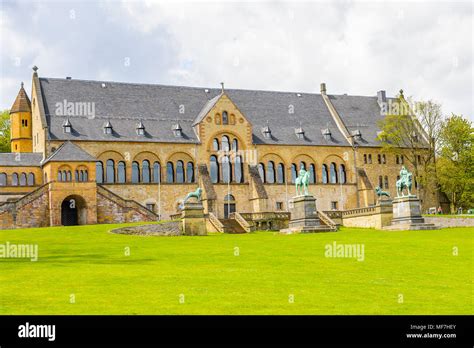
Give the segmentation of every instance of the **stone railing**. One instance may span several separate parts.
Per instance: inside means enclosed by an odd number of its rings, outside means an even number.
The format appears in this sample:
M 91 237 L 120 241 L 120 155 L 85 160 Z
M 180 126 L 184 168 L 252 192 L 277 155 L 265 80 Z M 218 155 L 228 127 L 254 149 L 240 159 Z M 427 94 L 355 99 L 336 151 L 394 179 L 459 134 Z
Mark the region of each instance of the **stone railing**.
M 182 212 L 178 212 L 180 213 L 170 214 L 170 220 L 177 220 L 181 219 L 182 215 Z
M 133 200 L 125 199 L 108 189 L 101 185 L 97 185 L 97 193 L 113 201 L 121 206 L 125 208 L 132 209 L 143 215 L 148 217 L 151 220 L 159 220 L 160 216 L 148 209 L 144 206 Z
M 317 210 L 319 211 L 317 211 L 319 219 L 323 222 L 323 223 L 331 228 L 331 230 L 337 230 L 337 225 L 325 212 Z
M 47 192 L 48 183 L 46 183 L 16 200 L 12 201 L 9 201 L 0 203 L 0 212 L 9 210 L 10 209 L 18 209 L 27 204 L 37 199 Z
M 342 215 L 344 218 L 356 215 L 370 215 L 374 214 L 376 210 L 375 206 L 370 206 L 372 207 L 367 207 L 351 209 L 352 210 L 346 210 L 342 212 Z
M 334 219 L 341 219 L 342 217 L 342 211 L 336 210 L 332 210 L 328 211 L 323 211 L 323 213 L 327 215 L 329 218 Z
M 240 214 L 245 220 L 250 221 L 259 221 L 264 220 L 262 221 L 271 220 L 289 220 L 290 218 L 290 213 L 288 212 L 254 212 L 252 213 L 240 213 Z
M 254 222 L 250 223 L 240 214 L 241 213 L 235 212 L 229 215 L 230 218 L 236 220 L 243 229 L 247 232 L 251 232 L 255 230 L 255 225 L 252 223 Z
M 208 216 L 209 220 L 214 227 L 215 227 L 218 232 L 224 233 L 225 229 L 224 226 L 218 218 L 211 212 L 209 212 Z

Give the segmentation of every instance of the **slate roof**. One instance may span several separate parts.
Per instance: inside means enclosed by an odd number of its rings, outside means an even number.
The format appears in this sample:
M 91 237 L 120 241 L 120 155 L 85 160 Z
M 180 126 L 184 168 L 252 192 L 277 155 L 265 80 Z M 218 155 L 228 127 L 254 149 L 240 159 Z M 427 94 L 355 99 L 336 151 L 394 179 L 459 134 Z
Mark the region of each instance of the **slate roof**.
M 35 166 L 40 166 L 43 158 L 43 153 L 0 153 L 0 166 L 30 167 Z
M 66 141 L 53 153 L 41 163 L 45 164 L 49 162 L 81 162 L 96 161 L 96 158 L 91 155 L 85 151 L 77 145 L 69 141 Z
M 221 93 L 221 89 L 109 82 L 70 79 L 40 78 L 46 117 L 51 140 L 133 141 L 198 143 L 199 140 L 192 126 L 200 121 L 215 104 Z M 224 91 L 253 126 L 253 143 L 259 144 L 306 145 L 326 145 L 349 146 L 348 142 L 338 129 L 320 94 L 247 90 L 227 89 Z M 336 108 L 344 122 L 351 124 L 363 124 L 361 131 L 365 141 L 364 145 L 375 144 L 375 139 L 378 128 L 376 122 L 380 116 L 376 97 L 351 97 L 331 96 Z M 56 104 L 64 101 L 76 103 L 94 103 L 95 117 L 56 115 Z M 174 125 L 179 123 L 182 128 L 183 137 L 175 137 L 172 130 Z M 145 136 L 139 136 L 136 131 L 136 125 L 140 121 L 145 127 Z M 62 126 L 68 117 L 72 127 L 72 133 L 65 133 Z M 112 134 L 104 134 L 103 125 L 107 122 L 111 122 L 113 129 Z M 272 129 L 271 138 L 264 138 L 262 129 L 268 125 Z M 294 131 L 301 126 L 306 133 L 303 139 L 298 139 Z M 332 135 L 330 140 L 324 140 L 322 129 L 329 129 Z

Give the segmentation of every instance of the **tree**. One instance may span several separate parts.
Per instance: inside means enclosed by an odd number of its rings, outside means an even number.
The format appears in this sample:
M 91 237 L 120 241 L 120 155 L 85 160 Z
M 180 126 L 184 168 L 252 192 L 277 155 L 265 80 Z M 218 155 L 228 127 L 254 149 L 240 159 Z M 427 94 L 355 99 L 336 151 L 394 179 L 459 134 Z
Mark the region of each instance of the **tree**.
M 10 139 L 10 119 L 9 110 L 5 110 L 1 112 L 0 117 L 0 152 L 11 152 Z
M 391 114 L 386 115 L 379 125 L 382 131 L 378 137 L 382 144 L 383 151 L 389 153 L 399 155 L 403 155 L 413 169 L 415 178 L 419 184 L 417 187 L 418 194 L 424 197 L 427 192 L 437 188 L 436 180 L 432 182 L 435 176 L 431 174 L 435 167 L 434 165 L 436 144 L 439 133 L 442 117 L 440 105 L 430 101 L 417 103 L 416 114 L 410 107 L 411 101 L 404 100 L 402 90 L 396 102 L 397 107 L 391 107 L 396 111 Z M 427 186 L 429 190 L 420 189 Z
M 452 211 L 458 208 L 474 208 L 474 129 L 471 122 L 461 116 L 453 115 L 443 123 L 440 133 L 440 147 L 439 152 L 440 156 L 437 162 L 438 175 L 442 190 L 449 196 L 452 206 Z

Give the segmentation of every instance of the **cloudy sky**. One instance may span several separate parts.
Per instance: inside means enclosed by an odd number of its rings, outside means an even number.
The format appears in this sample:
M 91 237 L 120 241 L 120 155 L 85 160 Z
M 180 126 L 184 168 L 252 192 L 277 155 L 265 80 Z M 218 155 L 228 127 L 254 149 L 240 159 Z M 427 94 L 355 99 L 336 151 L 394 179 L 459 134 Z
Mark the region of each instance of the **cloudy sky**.
M 319 83 L 326 82 L 329 94 L 375 95 L 378 90 L 385 89 L 390 97 L 396 95 L 401 88 L 416 100 L 434 99 L 442 104 L 444 113 L 457 113 L 473 119 L 473 6 L 471 1 L 413 2 L 336 1 L 326 2 L 275 2 L 263 1 L 229 2 L 84 1 L 1 1 L 0 109 L 11 107 L 21 82 L 25 81 L 28 93 L 31 88 L 31 66 L 38 65 L 40 76 L 147 83 L 216 87 L 224 80 L 226 88 L 258 89 L 303 92 L 319 92 Z

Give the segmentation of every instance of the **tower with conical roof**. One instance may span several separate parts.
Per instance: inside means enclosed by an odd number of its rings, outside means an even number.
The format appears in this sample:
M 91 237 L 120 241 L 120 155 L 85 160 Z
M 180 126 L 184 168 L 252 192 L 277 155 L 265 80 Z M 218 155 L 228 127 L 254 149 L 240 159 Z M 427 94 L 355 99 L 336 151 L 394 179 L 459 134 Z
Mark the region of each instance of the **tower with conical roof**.
M 11 152 L 32 152 L 32 119 L 31 102 L 25 90 L 22 81 L 20 90 L 10 111 L 11 131 Z

